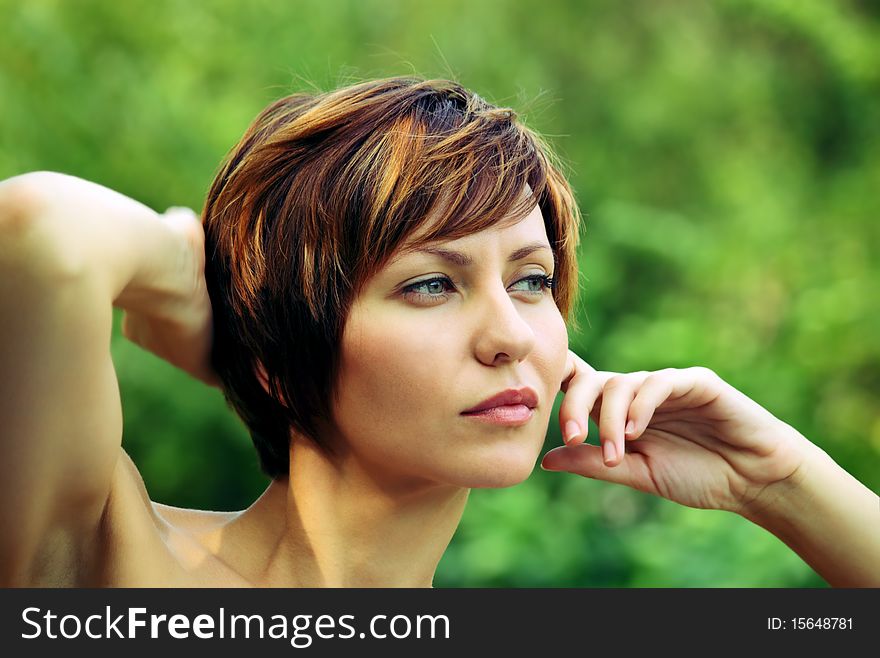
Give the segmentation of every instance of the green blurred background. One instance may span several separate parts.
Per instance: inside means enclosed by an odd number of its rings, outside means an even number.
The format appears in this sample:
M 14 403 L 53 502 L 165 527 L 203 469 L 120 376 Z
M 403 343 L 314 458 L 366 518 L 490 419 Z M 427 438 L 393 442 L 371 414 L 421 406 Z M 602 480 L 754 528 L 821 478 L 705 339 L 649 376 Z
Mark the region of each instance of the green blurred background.
M 218 164 L 261 108 L 274 99 L 298 89 L 326 89 L 362 79 L 409 73 L 455 78 L 490 101 L 519 109 L 526 123 L 549 137 L 564 158 L 586 219 L 580 261 L 582 277 L 581 334 L 571 336 L 572 348 L 598 369 L 624 371 L 705 365 L 813 440 L 874 491 L 880 489 L 880 325 L 878 241 L 880 234 L 880 12 L 874 3 L 768 0 L 600 2 L 550 0 L 540 3 L 461 0 L 436 3 L 361 1 L 257 2 L 0 0 L 0 179 L 37 168 L 62 171 L 110 186 L 161 211 L 173 204 L 200 208 Z M 695 510 L 612 484 L 538 470 L 526 483 L 506 490 L 474 490 L 463 520 L 437 572 L 435 586 L 824 586 L 824 582 L 777 538 L 731 513 Z M 112 348 L 123 396 L 125 447 L 138 464 L 154 501 L 217 510 L 243 509 L 267 486 L 243 426 L 225 405 L 220 393 L 196 382 L 121 338 L 118 312 Z M 546 449 L 561 443 L 555 421 L 549 430 Z

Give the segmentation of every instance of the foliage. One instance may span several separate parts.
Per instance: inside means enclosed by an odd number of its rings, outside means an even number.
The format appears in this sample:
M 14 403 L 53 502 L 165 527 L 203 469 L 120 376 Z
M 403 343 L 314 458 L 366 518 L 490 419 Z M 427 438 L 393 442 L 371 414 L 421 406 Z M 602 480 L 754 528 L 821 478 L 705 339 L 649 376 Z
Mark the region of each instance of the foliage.
M 457 79 L 493 102 L 510 105 L 562 151 L 586 218 L 581 250 L 583 331 L 570 342 L 596 368 L 623 371 L 706 365 L 817 443 L 872 489 L 880 489 L 880 310 L 875 292 L 880 288 L 880 194 L 880 33 L 876 6 L 865 2 L 806 2 L 769 0 L 598 2 L 479 2 L 411 3 L 378 1 L 248 2 L 0 0 L 0 178 L 39 168 L 63 171 L 102 183 L 161 210 L 173 204 L 199 208 L 219 162 L 262 106 L 298 87 L 326 89 L 352 80 L 411 72 Z M 437 575 L 437 586 L 822 586 L 822 581 L 777 538 L 731 514 L 693 510 L 606 483 L 539 471 L 524 484 L 507 490 L 476 491 Z M 139 465 L 154 500 L 182 506 L 229 509 L 246 507 L 266 485 L 243 427 L 219 396 L 120 338 L 118 313 L 112 346 L 125 409 L 125 447 Z M 560 443 L 558 428 L 551 426 L 546 448 Z

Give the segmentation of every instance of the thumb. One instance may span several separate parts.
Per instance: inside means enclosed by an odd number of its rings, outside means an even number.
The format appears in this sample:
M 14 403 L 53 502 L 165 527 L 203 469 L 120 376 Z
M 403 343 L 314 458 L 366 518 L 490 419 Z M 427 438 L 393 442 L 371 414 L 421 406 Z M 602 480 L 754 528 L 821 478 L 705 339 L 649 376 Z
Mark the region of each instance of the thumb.
M 627 453 L 622 461 L 615 466 L 608 466 L 604 463 L 601 447 L 585 443 L 558 447 L 546 453 L 541 463 L 542 469 L 552 471 L 565 471 L 587 477 L 630 486 L 634 486 L 633 470 L 640 455 L 636 453 Z

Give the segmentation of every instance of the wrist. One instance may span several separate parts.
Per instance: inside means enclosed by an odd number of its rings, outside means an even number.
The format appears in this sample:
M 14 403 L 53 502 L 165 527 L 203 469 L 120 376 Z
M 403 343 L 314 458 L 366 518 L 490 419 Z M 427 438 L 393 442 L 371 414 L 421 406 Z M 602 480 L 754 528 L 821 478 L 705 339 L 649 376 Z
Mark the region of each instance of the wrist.
M 185 307 L 187 295 L 186 279 L 183 274 L 186 254 L 179 242 L 173 235 L 162 236 L 157 233 L 166 229 L 157 228 L 149 247 L 144 246 L 143 258 L 113 300 L 113 305 L 127 312 L 142 314 L 161 320 L 169 321 L 177 318 Z
M 797 455 L 797 466 L 790 475 L 763 488 L 759 494 L 738 511 L 741 516 L 777 534 L 776 529 L 789 523 L 810 509 L 808 501 L 814 496 L 814 486 L 818 471 L 825 467 L 825 462 L 830 459 L 826 452 L 798 433 L 790 442 Z
M 184 236 L 163 220 L 161 215 L 155 214 L 148 223 L 144 223 L 138 230 L 139 246 L 137 264 L 130 276 L 114 299 L 113 305 L 128 312 L 139 313 L 162 321 L 178 321 L 186 314 L 196 287 L 196 266 L 192 249 Z
M 742 513 L 744 517 L 769 531 L 786 544 L 831 585 L 844 587 L 879 586 L 877 567 L 880 560 L 880 515 L 877 496 L 839 465 L 822 449 L 807 441 L 803 460 L 791 477 L 777 483 L 761 495 L 761 504 L 751 506 Z

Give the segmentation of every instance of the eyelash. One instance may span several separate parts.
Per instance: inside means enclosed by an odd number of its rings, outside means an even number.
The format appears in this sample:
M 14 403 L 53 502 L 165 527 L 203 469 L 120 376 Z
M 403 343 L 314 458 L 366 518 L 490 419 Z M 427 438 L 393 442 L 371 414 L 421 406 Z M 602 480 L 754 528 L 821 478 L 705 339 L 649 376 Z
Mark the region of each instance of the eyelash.
M 423 286 L 436 282 L 442 282 L 449 287 L 455 287 L 449 277 L 443 277 L 436 277 L 411 284 L 403 288 L 402 292 L 404 296 L 413 295 L 418 301 L 432 301 L 446 298 L 446 293 L 438 294 L 415 293 L 414 289 Z M 526 281 L 536 280 L 540 282 L 542 287 L 541 291 L 533 291 L 529 290 L 517 292 L 525 292 L 528 294 L 539 294 L 543 295 L 546 291 L 553 291 L 555 282 L 552 275 L 545 275 L 538 274 L 528 276 L 516 281 L 514 285 Z

